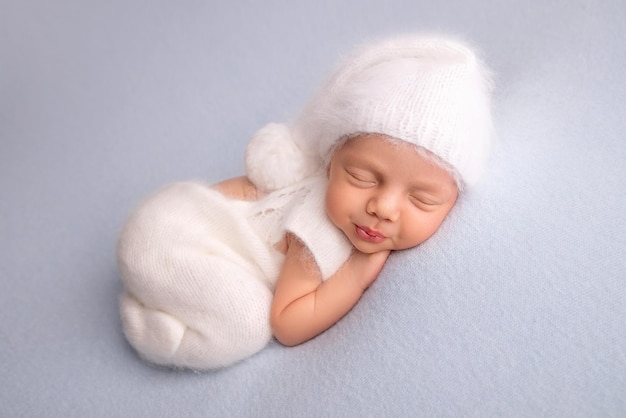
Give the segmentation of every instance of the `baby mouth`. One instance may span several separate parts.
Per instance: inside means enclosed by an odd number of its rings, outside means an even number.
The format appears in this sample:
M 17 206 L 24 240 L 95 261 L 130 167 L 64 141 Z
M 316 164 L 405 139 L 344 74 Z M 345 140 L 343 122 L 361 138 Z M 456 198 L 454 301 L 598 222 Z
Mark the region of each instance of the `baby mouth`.
M 355 232 L 358 237 L 366 241 L 374 243 L 379 243 L 385 240 L 386 237 L 380 233 L 364 226 L 355 225 Z

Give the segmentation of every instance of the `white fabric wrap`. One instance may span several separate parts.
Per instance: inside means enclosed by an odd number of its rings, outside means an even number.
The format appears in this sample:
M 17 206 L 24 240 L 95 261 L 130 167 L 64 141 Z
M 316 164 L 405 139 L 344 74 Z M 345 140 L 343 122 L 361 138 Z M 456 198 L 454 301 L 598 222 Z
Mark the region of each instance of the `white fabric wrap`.
M 288 230 L 302 241 L 311 253 L 321 273 L 323 280 L 328 280 L 350 256 L 352 249 L 352 245 L 342 232 L 332 224 L 325 211 L 325 195 L 327 187 L 327 179 L 325 174 L 321 171 L 292 186 L 271 193 L 259 201 L 253 203 L 250 207 L 252 211 L 247 217 L 259 235 L 273 246 L 282 240 Z
M 124 333 L 131 344 L 146 360 L 159 364 L 202 369 L 209 369 L 227 366 L 262 349 L 271 338 L 269 315 L 273 288 L 285 257 L 274 248 L 289 229 L 308 246 L 325 279 L 331 276 L 350 256 L 351 248 L 349 241 L 335 228 L 325 215 L 324 204 L 325 176 L 308 179 L 290 188 L 272 193 L 255 202 L 229 200 L 205 185 L 197 183 L 180 183 L 169 186 L 149 198 L 134 211 L 121 233 L 117 251 L 119 268 L 125 290 L 120 299 L 120 309 Z
M 352 251 L 352 245 L 342 232 L 327 217 L 325 209 L 325 194 L 327 186 L 327 179 L 323 174 L 312 179 L 306 195 L 300 207 L 290 211 L 285 221 L 285 229 L 291 232 L 302 241 L 312 254 L 321 272 L 323 280 L 326 280 L 336 272 L 339 268 L 349 257 Z

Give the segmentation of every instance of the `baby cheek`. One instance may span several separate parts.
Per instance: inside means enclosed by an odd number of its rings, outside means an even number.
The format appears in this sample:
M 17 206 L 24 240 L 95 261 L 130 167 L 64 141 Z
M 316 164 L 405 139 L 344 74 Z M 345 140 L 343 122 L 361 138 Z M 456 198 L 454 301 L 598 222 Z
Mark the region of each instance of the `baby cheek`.
M 329 189 L 326 195 L 325 202 L 325 207 L 326 213 L 332 222 L 336 225 L 337 211 L 337 202 L 336 193 Z
M 353 203 L 351 202 L 356 198 L 350 194 L 350 190 L 344 187 L 334 187 L 327 192 L 326 199 L 326 211 L 329 217 L 334 224 L 339 227 L 350 217 L 352 210 Z
M 408 228 L 404 230 L 399 242 L 404 249 L 414 247 L 420 244 L 425 241 L 425 236 L 424 231 L 413 226 L 412 228 Z
M 444 218 L 440 215 L 438 216 L 433 216 L 428 219 L 423 225 L 422 236 L 422 241 L 426 241 L 429 238 L 438 230 L 442 223 Z
M 404 224 L 402 235 L 402 241 L 406 247 L 410 248 L 418 245 L 422 243 L 432 236 L 438 227 L 433 221 L 432 219 L 419 219 L 419 217 L 415 217 Z

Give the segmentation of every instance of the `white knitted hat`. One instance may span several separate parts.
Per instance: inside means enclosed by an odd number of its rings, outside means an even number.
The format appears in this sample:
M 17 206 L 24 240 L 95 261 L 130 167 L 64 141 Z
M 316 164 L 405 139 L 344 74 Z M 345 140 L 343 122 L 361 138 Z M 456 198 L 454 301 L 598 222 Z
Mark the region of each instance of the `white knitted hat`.
M 375 133 L 387 135 L 425 148 L 453 167 L 464 184 L 470 186 L 476 183 L 482 173 L 492 146 L 493 134 L 490 107 L 491 84 L 489 71 L 468 47 L 457 41 L 440 37 L 408 36 L 384 41 L 364 47 L 348 58 L 312 99 L 292 125 L 270 124 L 258 131 L 248 144 L 245 157 L 247 175 L 257 186 L 266 191 L 278 189 L 294 183 L 310 175 L 327 164 L 335 148 L 346 136 L 357 133 Z

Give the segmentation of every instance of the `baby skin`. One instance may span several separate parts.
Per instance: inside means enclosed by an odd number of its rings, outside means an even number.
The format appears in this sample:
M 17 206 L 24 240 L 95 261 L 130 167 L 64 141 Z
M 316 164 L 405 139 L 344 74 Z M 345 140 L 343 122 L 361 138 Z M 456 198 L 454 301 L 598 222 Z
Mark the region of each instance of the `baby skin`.
M 327 215 L 334 225 L 342 231 L 355 248 L 352 255 L 335 274 L 324 282 L 306 247 L 294 236 L 288 234 L 280 247 L 286 256 L 275 288 L 270 314 L 270 320 L 273 334 L 283 345 L 292 346 L 307 341 L 332 326 L 356 304 L 365 290 L 375 281 L 386 261 L 390 251 L 412 248 L 425 241 L 435 233 L 457 200 L 458 190 L 453 176 L 427 156 L 427 151 L 418 152 L 414 145 L 390 139 L 380 134 L 362 134 L 348 140 L 336 150 L 327 168 L 328 184 L 325 201 Z M 218 191 L 232 198 L 251 200 L 261 197 L 254 186 L 245 176 L 225 181 L 214 186 Z

